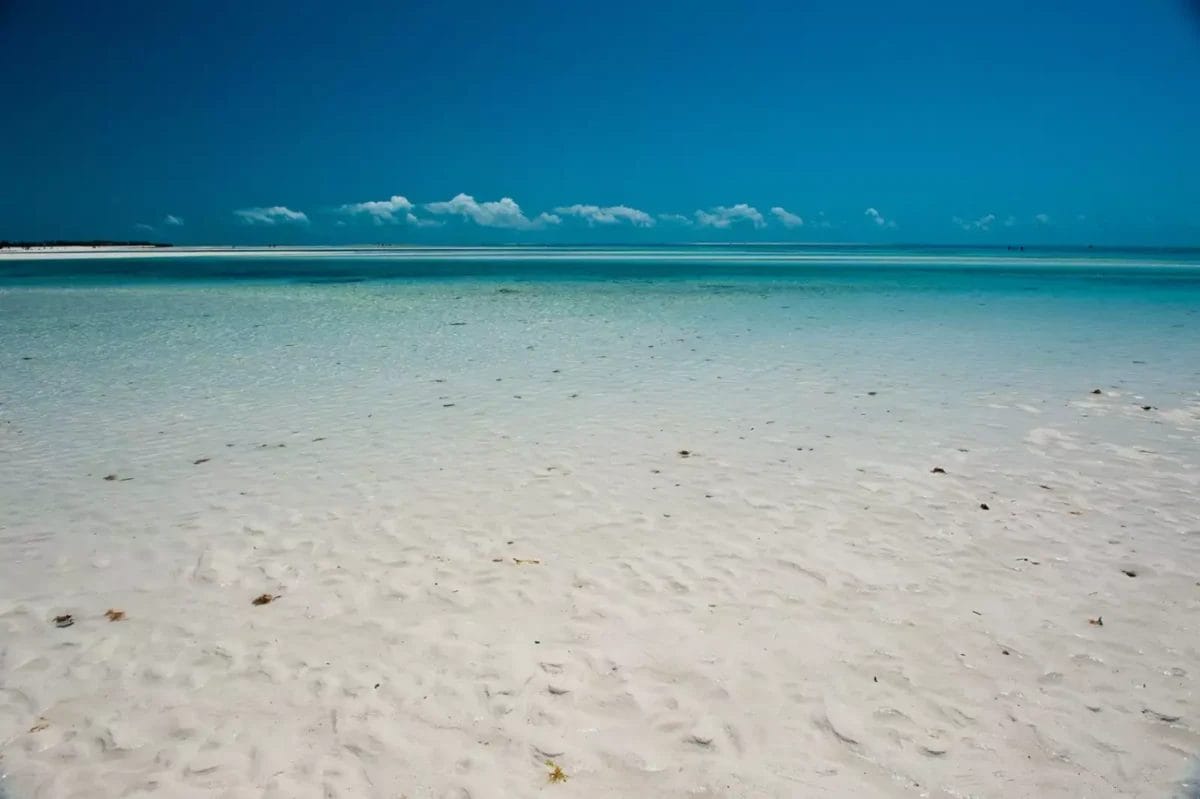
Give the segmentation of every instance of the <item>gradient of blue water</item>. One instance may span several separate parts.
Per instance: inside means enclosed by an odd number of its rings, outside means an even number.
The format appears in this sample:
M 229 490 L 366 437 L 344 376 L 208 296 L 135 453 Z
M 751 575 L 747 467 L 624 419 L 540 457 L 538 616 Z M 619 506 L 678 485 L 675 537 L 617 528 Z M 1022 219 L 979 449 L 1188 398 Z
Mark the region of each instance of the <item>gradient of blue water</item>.
M 510 287 L 522 292 L 506 304 L 532 321 L 567 312 L 579 319 L 596 316 L 624 326 L 631 337 L 643 336 L 649 323 L 682 329 L 697 323 L 743 348 L 750 338 L 769 339 L 780 346 L 823 351 L 841 360 L 954 361 L 964 373 L 980 359 L 1006 369 L 1080 370 L 1085 375 L 1117 377 L 1134 362 L 1152 367 L 1156 377 L 1180 396 L 1191 391 L 1200 363 L 1200 250 L 1041 250 L 763 246 L 647 248 L 525 248 L 333 251 L 292 256 L 282 253 L 0 261 L 0 327 L 10 347 L 64 346 L 68 328 L 92 317 L 121 323 L 93 335 L 119 342 L 146 320 L 187 321 L 207 301 L 221 317 L 230 291 L 243 298 L 241 319 L 229 319 L 231 329 L 267 312 L 269 296 L 307 299 L 303 313 L 311 320 L 332 313 L 335 298 L 357 297 L 353 310 L 338 305 L 335 326 L 356 324 L 362 330 L 394 322 L 374 319 L 375 309 L 408 302 L 407 324 L 434 323 L 445 313 L 460 319 L 487 318 L 497 288 Z M 155 300 L 56 291 L 57 286 L 95 290 L 127 288 L 156 292 Z M 500 315 L 481 341 L 482 327 L 462 328 L 479 348 L 506 319 Z M 40 341 L 25 340 L 39 330 Z
M 160 257 L 0 260 L 0 286 L 97 285 L 197 282 L 277 282 L 326 284 L 389 281 L 643 282 L 656 281 L 679 283 L 711 281 L 784 285 L 818 285 L 862 289 L 1029 291 L 1034 290 L 1200 292 L 1200 249 L 1082 249 L 1046 248 L 1018 252 L 999 248 L 881 247 L 822 247 L 783 245 L 740 245 L 645 248 L 500 248 L 469 250 L 335 250 L 293 258 L 281 253 L 214 256 L 190 253 Z

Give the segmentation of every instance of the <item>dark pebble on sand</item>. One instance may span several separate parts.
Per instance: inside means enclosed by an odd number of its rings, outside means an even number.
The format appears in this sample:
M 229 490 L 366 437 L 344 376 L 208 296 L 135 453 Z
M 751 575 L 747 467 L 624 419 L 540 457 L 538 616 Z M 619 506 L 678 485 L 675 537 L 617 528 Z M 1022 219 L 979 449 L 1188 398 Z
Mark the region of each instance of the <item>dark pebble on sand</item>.
M 54 617 L 53 621 L 56 627 L 63 628 L 69 627 L 74 624 L 74 620 L 71 614 L 66 614 Z
M 1154 409 L 1153 406 L 1149 405 L 1143 405 L 1141 407 L 1143 411 L 1149 411 Z
M 678 451 L 678 455 L 685 458 L 690 457 L 691 453 L 690 450 L 682 449 Z
M 1098 388 L 1091 391 L 1092 395 L 1099 395 L 1103 394 L 1102 390 Z
M 980 509 L 985 510 L 985 511 L 990 510 L 989 505 L 985 503 L 980 503 Z
M 193 461 L 193 465 L 199 465 L 207 462 L 211 460 L 211 459 L 207 457 L 203 457 Z
M 941 467 L 935 467 L 931 469 L 931 473 L 936 474 L 946 474 L 946 470 Z
M 1128 577 L 1133 578 L 1137 576 L 1136 571 L 1127 569 L 1122 569 L 1122 573 Z
M 118 479 L 116 474 L 110 474 L 103 477 L 104 481 L 115 481 Z

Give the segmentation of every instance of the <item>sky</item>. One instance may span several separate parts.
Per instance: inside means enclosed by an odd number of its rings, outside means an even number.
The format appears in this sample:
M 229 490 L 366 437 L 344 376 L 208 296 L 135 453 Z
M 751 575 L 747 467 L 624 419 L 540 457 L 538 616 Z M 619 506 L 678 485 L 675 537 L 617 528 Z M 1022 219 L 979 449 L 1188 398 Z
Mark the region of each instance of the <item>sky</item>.
M 1183 0 L 1060 0 L 1056 2 L 654 2 L 308 2 L 0 0 L 0 239 L 141 238 L 185 244 L 510 243 L 741 241 L 1200 245 L 1200 3 Z

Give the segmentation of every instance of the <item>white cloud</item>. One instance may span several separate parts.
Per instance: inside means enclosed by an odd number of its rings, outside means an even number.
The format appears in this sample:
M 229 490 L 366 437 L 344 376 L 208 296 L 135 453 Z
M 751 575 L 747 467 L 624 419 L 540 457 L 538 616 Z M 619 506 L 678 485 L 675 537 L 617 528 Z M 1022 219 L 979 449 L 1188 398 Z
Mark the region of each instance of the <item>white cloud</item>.
M 1010 228 L 1016 225 L 1017 221 L 1015 217 L 1010 215 L 1005 218 L 1003 224 L 1004 226 Z
M 828 229 L 833 227 L 832 223 L 827 219 L 824 211 L 818 212 L 818 217 L 814 224 L 818 227 L 824 229 Z
M 526 217 L 518 205 L 512 198 L 503 197 L 499 200 L 479 203 L 470 195 L 461 193 L 448 201 L 427 203 L 425 207 L 429 212 L 438 215 L 457 215 L 470 220 L 481 226 L 522 230 L 539 229 L 549 225 L 555 225 L 561 223 L 561 218 L 553 214 L 542 213 L 532 219 Z
M 387 200 L 359 202 L 340 206 L 337 211 L 348 216 L 367 215 L 378 225 L 398 222 L 397 215 L 403 213 L 405 221 L 411 221 L 417 218 L 410 212 L 416 206 L 405 197 L 398 195 L 394 195 Z
M 795 214 L 789 212 L 781 207 L 777 206 L 771 208 L 770 211 L 785 227 L 790 228 L 802 227 L 805 224 L 803 218 Z
M 878 227 L 893 229 L 897 228 L 897 223 L 893 220 L 886 220 L 875 207 L 870 207 L 865 210 L 864 215 L 871 219 Z
M 171 214 L 167 214 L 162 223 L 169 226 L 182 226 L 185 221 L 181 218 Z
M 567 216 L 574 216 L 587 220 L 589 226 L 597 224 L 615 224 L 623 221 L 627 221 L 636 227 L 652 227 L 655 223 L 654 219 L 646 212 L 623 205 L 601 207 L 594 205 L 586 205 L 577 204 L 569 206 L 554 208 L 555 213 Z
M 148 224 L 144 223 L 137 223 L 133 226 L 139 230 L 150 231 L 154 231 L 155 229 L 154 227 Z
M 681 224 L 690 226 L 694 223 L 691 218 L 684 215 L 672 213 L 662 213 L 658 215 L 658 219 L 665 222 Z
M 253 224 L 274 225 L 278 223 L 292 223 L 307 224 L 309 220 L 306 214 L 299 211 L 295 211 L 283 206 L 274 206 L 272 207 L 259 207 L 235 210 L 233 214 L 247 224 Z
M 975 230 L 982 231 L 988 231 L 997 219 L 996 214 L 988 213 L 978 219 L 968 220 L 958 217 L 953 217 L 953 222 L 964 230 L 969 231 Z
M 740 203 L 730 207 L 720 206 L 713 208 L 708 211 L 696 210 L 695 215 L 696 223 L 702 227 L 711 227 L 719 229 L 729 229 L 733 223 L 741 221 L 750 221 L 756 229 L 765 227 L 766 223 L 761 213 L 754 207 L 744 203 Z
M 1046 225 L 1050 224 L 1051 220 L 1048 214 L 1043 213 L 1039 213 L 1034 216 L 1034 220 L 1039 224 Z

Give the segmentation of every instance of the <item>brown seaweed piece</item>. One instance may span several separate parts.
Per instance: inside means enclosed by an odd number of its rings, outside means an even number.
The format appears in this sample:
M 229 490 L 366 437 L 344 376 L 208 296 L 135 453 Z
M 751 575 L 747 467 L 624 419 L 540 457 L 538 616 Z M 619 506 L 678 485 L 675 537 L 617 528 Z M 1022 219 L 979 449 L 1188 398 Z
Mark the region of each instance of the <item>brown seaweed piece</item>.
M 561 783 L 566 782 L 569 778 L 567 774 L 563 771 L 561 767 L 551 760 L 547 760 L 545 765 L 552 770 L 547 776 L 549 783 Z

